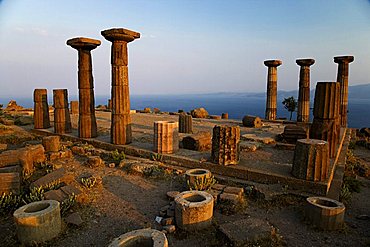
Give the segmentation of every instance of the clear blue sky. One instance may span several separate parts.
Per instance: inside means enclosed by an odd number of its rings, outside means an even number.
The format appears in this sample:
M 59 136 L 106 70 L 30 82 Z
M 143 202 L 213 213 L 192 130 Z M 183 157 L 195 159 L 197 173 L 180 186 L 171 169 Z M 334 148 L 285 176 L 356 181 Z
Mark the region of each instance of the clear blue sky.
M 129 44 L 129 65 L 130 89 L 132 94 L 156 94 L 222 92 L 260 92 L 266 90 L 267 68 L 262 64 L 265 59 L 282 59 L 283 65 L 278 68 L 278 90 L 293 90 L 298 88 L 298 80 L 299 68 L 294 61 L 298 58 L 314 58 L 316 62 L 311 69 L 311 87 L 314 87 L 317 81 L 336 81 L 337 66 L 333 61 L 333 57 L 339 55 L 355 55 L 355 62 L 350 65 L 350 85 L 370 83 L 370 1 L 360 0 L 270 0 L 240 0 L 166 0 L 162 1 L 150 0 L 65 0 L 61 1 L 45 0 L 0 0 L 0 96 L 32 96 L 33 88 L 68 88 L 70 95 L 77 95 L 77 51 L 65 44 L 67 39 L 82 36 L 102 40 L 102 45 L 92 52 L 95 89 L 96 95 L 109 95 L 111 82 L 110 61 L 110 43 L 100 35 L 100 31 L 113 27 L 124 27 L 141 33 L 142 37 Z

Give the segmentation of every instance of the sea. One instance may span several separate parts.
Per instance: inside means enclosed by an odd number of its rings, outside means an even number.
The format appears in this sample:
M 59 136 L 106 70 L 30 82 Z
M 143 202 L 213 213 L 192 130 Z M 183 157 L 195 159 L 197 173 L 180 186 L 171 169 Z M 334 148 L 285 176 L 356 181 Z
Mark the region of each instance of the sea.
M 203 107 L 208 111 L 210 115 L 220 115 L 223 113 L 228 113 L 230 119 L 236 119 L 241 120 L 246 115 L 253 115 L 263 118 L 265 114 L 265 97 L 260 94 L 226 93 L 217 93 L 213 94 L 204 94 L 164 95 L 130 95 L 131 109 L 143 109 L 147 107 L 153 108 L 155 107 L 165 112 L 177 112 L 179 109 L 187 112 L 195 108 Z M 370 127 L 370 99 L 350 99 L 348 105 L 348 127 L 355 128 Z M 18 105 L 28 108 L 33 108 L 33 104 L 32 97 L 27 98 L 21 97 L 0 97 L 0 103 L 5 107 L 10 100 L 16 100 Z M 277 114 L 278 118 L 285 118 L 289 119 L 290 113 L 286 110 L 282 104 L 283 98 L 278 98 L 278 105 Z M 95 105 L 106 105 L 110 96 L 98 95 L 95 98 Z M 78 96 L 70 96 L 69 100 L 77 100 Z M 292 120 L 296 119 L 296 113 L 293 113 Z M 311 118 L 313 120 L 311 108 Z

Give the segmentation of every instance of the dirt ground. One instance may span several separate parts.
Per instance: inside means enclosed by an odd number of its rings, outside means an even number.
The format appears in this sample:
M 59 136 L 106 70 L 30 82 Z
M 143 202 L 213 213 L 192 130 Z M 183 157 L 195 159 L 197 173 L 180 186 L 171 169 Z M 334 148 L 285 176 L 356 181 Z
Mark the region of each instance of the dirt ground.
M 88 167 L 84 164 L 86 157 L 74 154 L 72 158 L 56 161 L 59 165 L 62 164 L 74 179 L 71 183 L 80 188 L 83 192 L 77 202 L 68 213 L 78 212 L 84 222 L 78 227 L 63 223 L 63 232 L 58 238 L 38 246 L 108 246 L 113 239 L 129 231 L 148 227 L 160 229 L 159 225 L 154 220 L 161 208 L 169 203 L 165 193 L 172 190 L 185 190 L 185 184 L 181 171 L 177 172 L 164 168 L 162 173 L 158 175 L 146 175 L 134 173 L 124 166 L 111 168 L 106 165 L 93 168 Z M 252 217 L 264 220 L 277 229 L 277 234 L 273 236 L 274 242 L 267 245 L 262 244 L 254 246 L 370 246 L 370 179 L 358 177 L 362 184 L 360 193 L 353 193 L 350 201 L 346 203 L 345 226 L 343 230 L 329 232 L 320 230 L 310 225 L 304 220 L 303 213 L 305 197 L 283 193 L 264 199 L 263 194 L 254 191 L 250 193 L 251 187 L 228 180 L 229 185 L 236 186 L 243 186 L 246 192 L 245 196 L 247 204 L 235 212 L 216 206 L 214 210 L 213 225 L 208 229 L 194 233 L 189 233 L 179 230 L 171 234 L 167 234 L 169 246 L 233 246 L 230 242 L 219 230 L 219 226 L 225 223 Z M 0 246 L 18 246 L 19 244 L 16 239 L 16 230 L 11 213 L 0 217 Z M 80 177 L 87 174 L 100 178 L 101 184 L 89 189 L 84 187 L 78 182 Z M 355 156 L 370 167 L 370 150 L 356 146 L 354 150 Z M 40 138 L 33 139 L 26 135 L 30 144 L 40 143 Z M 136 158 L 128 158 L 122 163 L 129 163 Z M 141 159 L 140 163 L 153 163 Z M 284 162 L 288 162 L 290 158 L 286 158 Z

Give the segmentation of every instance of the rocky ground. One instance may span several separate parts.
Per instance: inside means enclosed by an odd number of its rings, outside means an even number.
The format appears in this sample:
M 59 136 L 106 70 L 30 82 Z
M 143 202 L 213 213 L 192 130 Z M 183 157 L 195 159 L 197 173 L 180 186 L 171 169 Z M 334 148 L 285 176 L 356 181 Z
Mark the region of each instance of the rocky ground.
M 36 164 L 37 170 L 22 181 L 21 188 L 26 192 L 31 183 L 58 169 L 64 169 L 57 180 L 63 185 L 71 185 L 79 191 L 76 200 L 63 216 L 63 232 L 58 238 L 37 246 L 106 246 L 115 238 L 128 231 L 148 227 L 163 230 L 162 226 L 154 221 L 160 214 L 161 209 L 172 201 L 165 195 L 169 191 L 181 191 L 187 189 L 183 174 L 184 170 L 166 166 L 158 159 L 149 160 L 125 156 L 92 147 L 83 143 L 62 142 L 59 153 L 41 164 Z M 370 150 L 363 146 L 352 144 L 347 164 L 346 176 L 355 179 L 347 179 L 347 185 L 357 192 L 343 194 L 342 198 L 346 205 L 345 226 L 341 231 L 322 231 L 308 224 L 304 218 L 305 197 L 284 192 L 274 193 L 274 185 L 252 185 L 229 179 L 219 179 L 217 183 L 244 189 L 243 199 L 236 202 L 219 201 L 214 210 L 213 225 L 206 230 L 190 233 L 179 230 L 166 234 L 169 241 L 169 246 L 235 246 L 239 244 L 243 246 L 370 246 L 370 232 L 367 228 L 370 224 L 370 182 L 369 178 Z M 8 150 L 17 150 L 24 147 L 36 145 L 42 143 L 42 137 L 29 133 L 31 128 L 26 117 L 21 121 L 14 117 L 3 117 L 0 129 L 0 155 Z M 1 208 L 0 225 L 0 246 L 17 246 L 16 229 L 12 216 L 12 210 L 6 210 L 3 203 Z M 139 132 L 146 128 L 136 129 L 135 126 L 142 125 L 143 118 L 137 113 L 133 118 L 136 138 L 140 138 Z M 82 183 L 82 178 L 96 178 L 95 184 L 90 188 Z M 246 235 L 255 240 L 245 242 Z M 260 158 L 266 159 L 270 158 L 262 153 Z M 210 123 L 199 122 L 206 128 Z M 13 125 L 16 121 L 23 126 Z M 102 126 L 100 130 L 104 131 L 106 127 Z M 246 157 L 254 155 L 246 153 Z M 97 161 L 97 156 L 102 158 Z M 270 159 L 278 159 L 274 156 Z

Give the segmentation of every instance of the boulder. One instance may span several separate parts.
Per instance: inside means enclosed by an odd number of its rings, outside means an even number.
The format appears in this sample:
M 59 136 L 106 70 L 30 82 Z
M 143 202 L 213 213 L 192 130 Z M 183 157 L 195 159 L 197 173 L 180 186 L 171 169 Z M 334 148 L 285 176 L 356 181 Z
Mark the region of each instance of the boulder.
M 205 110 L 207 109 L 201 108 L 197 108 L 192 110 L 191 109 L 191 113 L 192 117 L 197 118 L 207 118 L 209 117 L 209 113 Z

